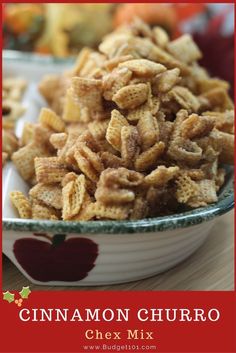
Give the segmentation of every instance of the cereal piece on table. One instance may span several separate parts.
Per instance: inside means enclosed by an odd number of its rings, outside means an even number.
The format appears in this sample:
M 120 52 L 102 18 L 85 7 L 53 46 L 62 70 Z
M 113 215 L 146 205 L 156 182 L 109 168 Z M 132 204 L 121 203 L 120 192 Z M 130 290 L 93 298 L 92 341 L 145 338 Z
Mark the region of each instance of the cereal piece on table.
M 200 116 L 196 114 L 192 114 L 182 123 L 181 128 L 181 134 L 184 138 L 189 139 L 197 138 L 198 137 L 202 137 L 209 134 L 212 129 L 213 129 L 214 125 L 214 124 L 213 120 L 205 116 Z
M 122 109 L 133 109 L 144 103 L 147 99 L 148 97 L 149 88 L 148 90 L 148 85 L 143 83 L 138 84 L 134 85 L 129 85 L 122 88 L 118 91 L 116 93 L 112 98 L 113 101 Z
M 120 89 L 128 84 L 131 78 L 132 74 L 132 72 L 126 68 L 116 68 L 110 73 L 109 73 L 103 77 L 103 97 L 107 100 L 112 100 L 112 98 Z
M 2 102 L 2 117 L 4 118 L 3 121 L 11 121 L 15 122 L 25 111 L 25 109 L 22 105 L 21 103 L 14 101 L 10 99 L 4 99 Z
M 19 146 L 18 141 L 14 133 L 10 131 L 7 131 L 3 129 L 2 132 L 2 152 L 5 152 L 10 156 L 17 150 Z
M 120 64 L 119 63 L 119 67 L 128 69 L 134 74 L 139 77 L 144 77 L 148 79 L 166 71 L 166 67 L 162 65 L 146 59 L 133 59 Z
M 155 43 L 160 47 L 165 49 L 169 41 L 169 37 L 167 33 L 162 27 L 156 26 L 152 29 L 153 34 L 153 38 Z
M 135 169 L 138 171 L 145 171 L 156 166 L 159 158 L 161 157 L 163 153 L 165 148 L 165 144 L 162 142 L 158 142 L 149 149 L 143 152 L 139 155 L 135 161 L 134 166 L 135 164 Z
M 8 98 L 13 100 L 14 101 L 20 101 L 22 94 L 21 90 L 17 87 L 13 88 L 12 88 L 9 93 Z
M 209 180 L 205 179 L 200 181 L 196 182 L 198 187 L 198 191 L 196 195 L 191 196 L 190 198 L 187 202 L 188 205 L 194 208 L 206 206 L 212 203 L 217 202 L 218 198 L 216 192 L 216 188 L 215 181 L 213 180 Z
M 149 209 L 147 200 L 143 197 L 141 196 L 137 196 L 135 199 L 132 211 L 130 215 L 130 219 L 132 220 L 136 220 L 145 218 L 148 215 Z
M 67 141 L 68 135 L 69 134 L 63 133 L 55 133 L 51 135 L 49 140 L 52 145 L 55 149 L 61 150 L 65 145 Z
M 102 99 L 102 81 L 94 79 L 78 77 L 72 77 L 72 86 L 74 98 L 78 101 L 81 111 L 80 110 L 81 116 L 81 121 L 88 122 L 94 119 L 104 119 L 104 111 Z
M 142 150 L 143 151 L 147 150 L 149 148 L 155 144 L 158 140 L 159 136 L 159 129 L 158 124 L 156 118 L 150 113 L 152 112 L 147 112 L 141 116 L 138 122 L 137 127 L 141 142 Z
M 127 126 L 129 126 L 129 124 L 123 115 L 117 110 L 113 110 L 111 113 L 111 118 L 108 125 L 106 133 L 106 140 L 111 144 L 113 148 L 119 151 L 121 150 L 121 131 L 122 127 Z
M 198 185 L 195 181 L 194 181 L 188 176 L 184 173 L 178 176 L 175 181 L 177 186 L 176 195 L 177 201 L 180 203 L 187 203 L 189 200 L 190 199 L 198 195 L 199 190 Z
M 45 185 L 47 184 L 37 183 L 34 187 L 30 189 L 29 194 L 32 198 L 36 199 L 46 205 L 52 207 L 56 209 L 62 209 L 62 190 L 60 186 L 58 185 L 53 184 L 53 185 L 49 184 Z
M 8 158 L 8 154 L 6 152 L 2 152 L 2 168 L 6 163 Z
M 169 98 L 179 104 L 180 108 L 186 109 L 189 113 L 196 112 L 199 110 L 200 104 L 197 97 L 192 94 L 190 90 L 184 87 L 178 86 L 174 86 L 167 94 L 167 99 Z
M 144 178 L 144 183 L 147 185 L 156 187 L 165 185 L 167 183 L 178 175 L 179 169 L 179 167 L 170 167 L 166 168 L 165 166 L 159 166 Z
M 39 118 L 39 122 L 43 125 L 56 132 L 63 132 L 65 129 L 65 124 L 62 120 L 56 113 L 51 110 L 47 108 L 42 108 L 40 112 Z
M 89 213 L 98 219 L 107 219 L 122 220 L 127 219 L 131 210 L 129 204 L 127 207 L 126 205 L 118 206 L 117 205 L 111 206 L 105 205 L 101 203 L 97 202 L 89 204 Z
M 133 165 L 134 161 L 136 158 L 140 150 L 140 139 L 137 128 L 133 126 L 123 126 L 121 130 L 121 157 L 124 162 L 125 165 L 129 167 L 131 165 Z
M 70 219 L 75 216 L 79 213 L 82 207 L 85 196 L 86 190 L 86 185 L 85 176 L 81 175 L 76 178 L 76 179 L 69 182 L 63 187 L 62 192 L 63 203 L 62 216 L 63 220 L 67 220 Z
M 154 95 L 157 95 L 159 93 L 165 93 L 169 91 L 180 81 L 180 76 L 179 78 L 180 72 L 181 71 L 177 68 L 173 68 L 175 69 L 165 71 L 165 72 L 155 77 L 152 82 L 152 91 Z
M 9 130 L 13 130 L 15 126 L 15 125 L 14 121 L 12 121 L 7 119 L 3 119 L 2 122 L 2 129 Z
M 10 198 L 11 202 L 17 210 L 19 214 L 20 218 L 29 219 L 31 218 L 32 212 L 30 201 L 25 196 L 22 192 L 18 191 L 12 191 L 10 194 Z
M 4 78 L 2 82 L 2 87 L 3 91 L 7 93 L 7 97 L 15 101 L 20 101 L 21 98 L 26 88 L 27 84 L 26 80 L 23 79 L 18 77 L 7 77 L 9 78 Z
M 201 59 L 202 55 L 201 51 L 193 40 L 191 35 L 187 34 L 185 34 L 180 37 L 168 43 L 167 46 L 168 51 L 175 57 L 182 62 L 189 64 L 197 60 Z
M 65 164 L 61 163 L 58 157 L 36 157 L 34 161 L 36 177 L 38 183 L 50 184 L 51 183 L 57 183 L 61 182 L 63 178 L 68 172 L 68 171 Z
M 45 157 L 49 155 L 48 149 L 47 151 L 44 146 L 37 144 L 34 142 L 32 142 L 21 148 L 17 151 L 13 153 L 12 158 L 11 158 L 17 169 L 24 180 L 29 181 L 35 174 L 34 163 L 34 159 L 37 157 Z
M 43 204 L 37 200 L 35 199 L 33 199 L 32 204 L 32 219 L 47 220 L 58 220 L 60 219 L 58 210 L 56 210 L 53 208 Z

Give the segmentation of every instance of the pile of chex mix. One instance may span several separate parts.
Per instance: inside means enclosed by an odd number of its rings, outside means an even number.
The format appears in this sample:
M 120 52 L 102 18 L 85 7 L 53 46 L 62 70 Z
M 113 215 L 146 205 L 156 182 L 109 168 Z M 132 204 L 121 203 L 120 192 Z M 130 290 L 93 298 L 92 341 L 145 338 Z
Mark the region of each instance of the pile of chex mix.
M 40 92 L 46 99 L 50 107 L 41 110 L 37 124 L 25 124 L 20 147 L 11 157 L 23 179 L 32 185 L 28 196 L 14 190 L 9 197 L 22 218 L 74 221 L 104 219 L 137 219 L 166 215 L 190 208 L 197 208 L 217 201 L 217 194 L 224 183 L 225 171 L 221 164 L 233 164 L 234 146 L 234 106 L 228 94 L 229 86 L 227 82 L 212 77 L 197 63 L 202 54 L 190 35 L 186 34 L 177 39 L 170 41 L 165 31 L 159 27 L 150 28 L 137 18 L 132 24 L 124 26 L 107 36 L 99 46 L 99 52 L 86 48 L 82 50 L 74 67 L 60 76 L 48 76 L 43 79 L 39 87 Z

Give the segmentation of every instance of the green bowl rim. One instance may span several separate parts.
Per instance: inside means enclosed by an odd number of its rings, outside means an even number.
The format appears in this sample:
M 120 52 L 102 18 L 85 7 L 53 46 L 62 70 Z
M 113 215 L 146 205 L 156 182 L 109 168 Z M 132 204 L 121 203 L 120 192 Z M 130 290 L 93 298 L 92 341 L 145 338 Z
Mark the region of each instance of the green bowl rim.
M 80 222 L 58 221 L 36 220 L 12 219 L 3 219 L 3 230 L 10 231 L 8 230 L 21 231 L 46 232 L 68 233 L 87 234 L 99 234 L 135 233 L 148 232 L 163 231 L 173 229 L 189 227 L 195 225 L 211 220 L 216 217 L 224 214 L 231 210 L 234 206 L 234 194 L 232 189 L 230 193 L 225 197 L 214 204 L 189 211 L 173 215 L 146 219 L 133 221 L 86 221 Z

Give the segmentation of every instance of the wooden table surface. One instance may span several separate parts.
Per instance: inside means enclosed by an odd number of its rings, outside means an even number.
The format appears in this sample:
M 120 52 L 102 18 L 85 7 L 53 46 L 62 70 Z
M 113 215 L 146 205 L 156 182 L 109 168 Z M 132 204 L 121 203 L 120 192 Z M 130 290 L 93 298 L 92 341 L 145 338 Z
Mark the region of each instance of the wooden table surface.
M 90 290 L 97 290 L 101 291 L 106 290 L 232 290 L 234 287 L 234 223 L 233 210 L 227 214 L 219 218 L 208 239 L 199 250 L 186 260 L 165 273 L 143 280 L 118 285 L 106 286 L 80 287 L 64 287 L 42 286 L 35 285 L 29 282 L 5 256 L 3 258 L 3 290 L 20 290 L 24 286 L 30 286 L 31 290 L 75 290 L 79 291 Z

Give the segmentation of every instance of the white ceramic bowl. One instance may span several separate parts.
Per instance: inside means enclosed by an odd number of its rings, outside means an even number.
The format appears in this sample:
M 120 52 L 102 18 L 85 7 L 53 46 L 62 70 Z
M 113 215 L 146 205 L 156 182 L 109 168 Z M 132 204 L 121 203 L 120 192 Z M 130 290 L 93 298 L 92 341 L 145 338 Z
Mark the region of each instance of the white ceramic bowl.
M 93 285 L 112 284 L 132 281 L 148 277 L 167 270 L 185 259 L 201 246 L 207 237 L 218 216 L 233 208 L 233 199 L 232 184 L 230 179 L 222 191 L 217 203 L 206 207 L 171 216 L 135 221 L 100 221 L 78 222 L 50 221 L 24 220 L 14 218 L 3 220 L 3 252 L 31 282 L 42 285 Z

